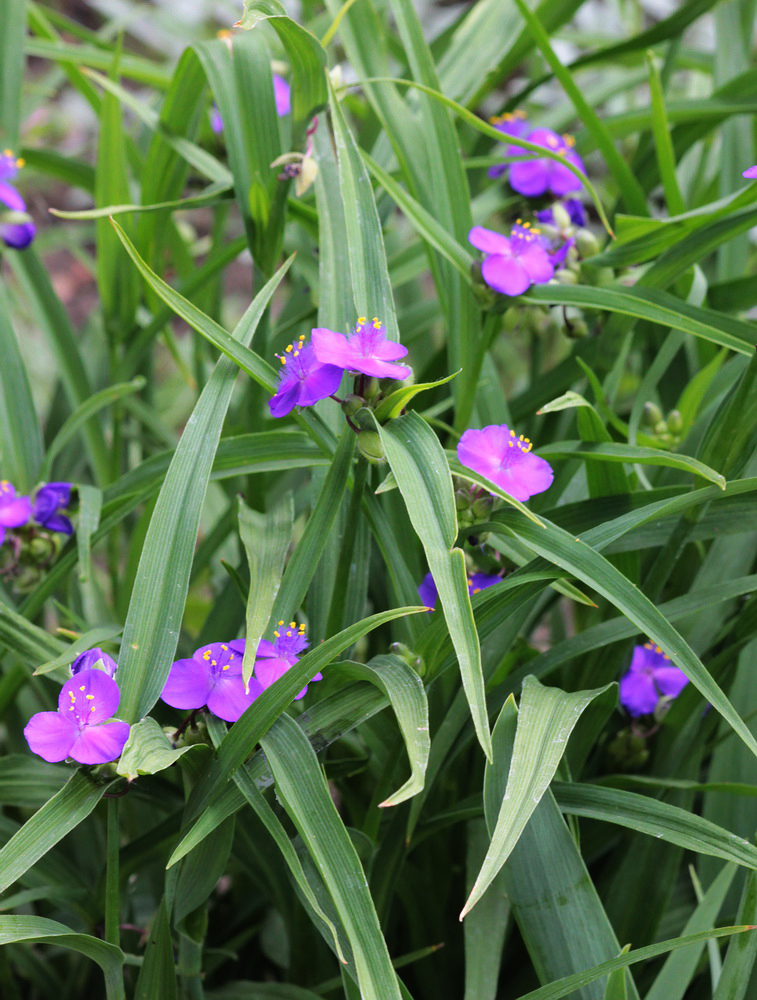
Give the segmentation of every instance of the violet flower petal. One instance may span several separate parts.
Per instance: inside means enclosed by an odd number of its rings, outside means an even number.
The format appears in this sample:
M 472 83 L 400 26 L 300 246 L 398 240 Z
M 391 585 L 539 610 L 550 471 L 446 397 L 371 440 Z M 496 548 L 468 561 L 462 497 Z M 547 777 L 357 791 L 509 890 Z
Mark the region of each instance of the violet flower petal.
M 277 74 L 273 74 L 273 80 L 274 92 L 277 114 L 281 117 L 290 113 L 291 107 L 291 91 L 289 83 L 281 76 Z
M 260 661 L 256 661 L 254 670 L 255 676 L 264 689 L 269 687 L 289 670 L 291 665 L 288 660 L 281 658 L 267 658 Z
M 482 264 L 482 275 L 486 283 L 496 291 L 509 296 L 520 295 L 530 287 L 531 282 L 525 269 L 517 260 L 510 256 L 506 257 L 499 254 L 492 254 L 485 259 Z
M 36 227 L 34 223 L 27 221 L 26 222 L 10 223 L 0 223 L 0 237 L 7 246 L 13 249 L 22 250 L 29 246 L 35 238 L 36 232 Z
M 545 248 L 537 242 L 530 242 L 517 254 L 517 261 L 524 269 L 529 278 L 531 283 L 544 283 L 550 280 L 554 275 L 554 267 Z
M 659 698 L 651 673 L 641 672 L 633 672 L 629 670 L 620 680 L 619 697 L 621 703 L 633 717 L 653 712 L 658 702 Z
M 742 176 L 748 179 L 752 179 L 757 178 L 757 165 L 755 165 L 750 167 L 743 171 Z
M 24 525 L 31 519 L 32 513 L 32 506 L 29 497 L 14 497 L 6 501 L 0 493 L 0 525 L 7 528 L 20 527 Z
M 77 735 L 69 755 L 79 763 L 92 765 L 109 762 L 117 759 L 121 754 L 129 736 L 130 730 L 129 723 L 115 720 L 102 724 L 84 727 Z
M 344 370 L 334 365 L 322 364 L 313 368 L 310 374 L 301 384 L 297 405 L 304 406 L 312 405 L 322 399 L 328 398 L 339 390 Z
M 176 660 L 172 666 L 160 697 L 164 702 L 172 707 L 180 709 L 199 709 L 206 705 L 211 688 L 210 668 L 208 664 L 193 658 Z
M 657 668 L 653 673 L 654 682 L 660 693 L 668 697 L 676 698 L 689 682 L 689 680 L 685 673 L 679 668 L 672 665 Z
M 31 750 L 45 760 L 52 763 L 63 761 L 70 756 L 70 752 L 79 732 L 78 727 L 74 723 L 59 712 L 41 712 L 32 716 L 24 730 L 24 735 Z
M 419 597 L 423 604 L 430 609 L 434 609 L 438 598 L 438 591 L 430 571 L 424 578 L 418 588 Z
M 236 722 L 246 710 L 262 692 L 263 688 L 259 682 L 254 677 L 250 678 L 248 692 L 245 692 L 244 683 L 240 674 L 228 676 L 222 674 L 216 678 L 215 683 L 207 699 L 208 708 L 213 714 L 227 722 Z
M 549 189 L 549 161 L 543 158 L 531 161 L 521 161 L 512 163 L 509 178 L 510 186 L 517 192 L 526 197 L 534 197 L 542 195 Z
M 469 242 L 476 248 L 485 253 L 511 255 L 511 250 L 509 238 L 495 231 L 490 230 L 480 226 L 475 226 L 469 231 L 468 238 Z
M 82 671 L 92 669 L 102 669 L 109 676 L 113 678 L 117 670 L 117 664 L 115 660 L 106 653 L 100 647 L 95 647 L 82 653 L 75 659 L 71 665 L 71 674 L 75 675 Z M 103 665 L 100 667 L 94 666 L 99 662 Z
M 572 191 L 580 190 L 582 186 L 581 180 L 564 166 L 554 161 L 550 161 L 549 191 L 558 196 L 562 196 Z M 566 159 L 585 173 L 583 164 L 576 154 L 570 153 L 566 155 Z

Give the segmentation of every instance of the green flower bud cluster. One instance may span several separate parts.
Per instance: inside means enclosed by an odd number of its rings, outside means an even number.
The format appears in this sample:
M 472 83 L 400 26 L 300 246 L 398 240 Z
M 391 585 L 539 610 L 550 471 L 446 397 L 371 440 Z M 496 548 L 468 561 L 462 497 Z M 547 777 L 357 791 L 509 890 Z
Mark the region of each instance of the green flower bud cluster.
M 670 410 L 665 418 L 660 408 L 653 401 L 648 401 L 644 404 L 643 417 L 643 423 L 659 442 L 670 448 L 675 447 L 681 442 L 685 430 L 682 415 L 677 409 Z

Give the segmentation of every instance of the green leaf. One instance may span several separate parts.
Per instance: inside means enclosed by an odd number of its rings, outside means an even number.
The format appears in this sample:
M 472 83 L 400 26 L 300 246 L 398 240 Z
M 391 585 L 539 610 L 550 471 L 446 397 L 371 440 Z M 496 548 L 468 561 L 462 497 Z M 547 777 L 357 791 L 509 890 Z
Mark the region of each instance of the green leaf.
M 594 982 L 617 969 L 625 968 L 639 962 L 644 962 L 678 948 L 684 948 L 694 944 L 755 930 L 752 926 L 730 926 L 683 936 L 661 942 L 624 953 L 618 957 L 602 963 L 590 969 L 568 976 L 521 996 L 518 1000 L 559 1000 L 576 992 L 584 986 Z
M 144 377 L 138 376 L 128 382 L 114 384 L 94 394 L 80 405 L 76 409 L 65 421 L 49 445 L 39 477 L 44 482 L 51 480 L 54 461 L 61 451 L 91 419 L 97 415 L 101 410 L 117 401 L 142 390 L 146 384 Z
M 479 643 L 469 596 L 464 555 L 461 549 L 452 549 L 457 533 L 457 519 L 452 481 L 445 454 L 435 433 L 417 413 L 411 412 L 383 426 L 376 424 L 391 469 L 396 479 L 412 525 L 422 544 L 430 570 L 439 593 L 440 602 L 459 663 L 461 676 L 479 741 L 488 758 L 492 755 Z
M 164 900 L 163 899 L 153 919 L 146 945 L 144 957 L 135 989 L 134 1000 L 178 1000 L 178 996 L 172 937 Z
M 553 793 L 558 804 L 564 812 L 615 823 L 678 845 L 701 854 L 709 855 L 757 870 L 757 849 L 744 839 L 686 810 L 646 796 L 622 790 L 583 784 L 555 783 Z
M 400 788 L 380 803 L 379 807 L 395 806 L 419 793 L 423 789 L 430 748 L 428 705 L 424 687 L 416 671 L 396 656 L 382 655 L 373 658 L 367 665 L 346 661 L 338 665 L 338 672 L 353 680 L 365 680 L 379 688 L 388 699 L 395 714 L 404 741 L 411 767 L 411 776 Z
M 121 949 L 98 938 L 89 935 L 77 933 L 67 926 L 56 921 L 41 917 L 21 916 L 0 916 L 0 945 L 21 943 L 38 944 L 48 944 L 73 950 L 82 954 L 96 962 L 101 968 L 104 974 L 107 1000 L 123 1000 L 124 992 L 121 970 L 125 957 Z
M 522 521 L 512 533 L 548 561 L 570 572 L 611 601 L 619 610 L 657 645 L 661 646 L 677 666 L 684 671 L 694 685 L 730 725 L 751 751 L 757 755 L 757 741 L 724 694 L 689 646 L 649 599 L 613 566 L 585 542 L 543 519 L 543 528 L 538 528 L 527 521 Z
M 464 923 L 465 961 L 465 989 L 464 1000 L 496 1000 L 498 983 L 502 961 L 502 955 L 510 914 L 510 909 L 502 878 L 501 872 Z M 489 838 L 484 819 L 474 819 L 467 823 L 466 885 L 469 892 L 484 862 L 489 844 Z
M 243 16 L 235 26 L 252 30 L 259 22 L 268 22 L 276 32 L 286 52 L 292 70 L 292 113 L 295 131 L 301 130 L 313 116 L 327 104 L 328 98 L 326 77 L 327 73 L 327 57 L 325 49 L 313 34 L 286 15 L 285 7 L 271 0 L 245 0 Z
M 559 689 L 543 687 L 535 677 L 528 677 L 524 680 L 512 755 L 506 787 L 484 863 L 460 916 L 461 921 L 481 898 L 508 858 L 550 783 L 565 752 L 568 739 L 581 714 L 594 698 L 608 690 L 607 686 L 596 690 L 567 693 Z
M 84 772 L 76 771 L 62 788 L 31 817 L 5 844 L 0 850 L 0 894 L 23 875 L 68 833 L 75 828 L 90 814 L 109 787 L 108 782 L 97 786 Z
M 564 286 L 556 284 L 531 287 L 523 300 L 532 303 L 546 303 L 604 310 L 630 317 L 647 320 L 672 329 L 676 329 L 743 354 L 752 355 L 757 338 L 757 329 L 753 324 L 707 309 L 690 305 L 677 297 L 654 288 L 638 286 L 628 288 L 617 286 L 595 288 L 587 286 Z
M 88 581 L 91 573 L 91 542 L 92 536 L 99 526 L 102 503 L 102 491 L 95 487 L 87 485 L 79 485 L 77 490 L 79 498 L 79 513 L 76 530 L 76 540 L 79 563 L 79 581 L 83 583 Z
M 28 493 L 37 481 L 43 453 L 43 444 L 41 431 L 26 370 L 9 314 L 8 303 L 4 291 L 0 288 L 0 354 L 3 360 L 3 370 L 0 382 L 0 455 L 3 471 L 2 477 L 11 480 L 20 494 Z M 0 11 L 0 31 L 2 31 L 2 19 L 8 11 Z
M 26 0 L 8 0 L 0 6 L 0 98 L 0 142 L 3 148 L 16 146 L 18 142 L 21 117 L 21 91 L 25 65 L 24 48 L 26 29 Z
M 276 374 L 271 366 L 162 280 L 147 266 L 116 221 L 112 223 L 131 258 L 149 285 L 170 308 L 206 339 L 234 361 L 240 368 L 267 390 L 275 391 L 277 384 Z M 291 257 L 273 280 L 279 281 L 291 263 Z M 266 285 L 253 302 L 265 291 Z
M 117 766 L 117 773 L 131 782 L 140 775 L 155 774 L 171 766 L 189 750 L 195 749 L 192 745 L 175 748 L 159 724 L 150 716 L 131 726 L 129 737 Z
M 226 358 L 220 358 L 197 403 L 173 458 L 155 506 L 143 547 L 125 626 L 119 662 L 120 712 L 125 721 L 137 722 L 151 709 L 161 692 L 173 660 L 184 610 L 201 511 L 223 423 L 231 398 L 237 374 L 236 365 Z M 239 322 L 231 341 L 245 347 L 251 340 L 274 292 L 289 268 L 291 258 L 260 291 Z
M 729 943 L 721 974 L 715 990 L 713 1000 L 745 1000 L 751 983 L 754 979 L 754 970 L 757 957 L 757 935 L 752 934 L 742 937 L 734 937 Z M 746 878 L 737 918 L 741 922 L 748 921 L 753 930 L 757 915 L 757 875 L 752 871 Z
M 683 1000 L 684 995 L 696 972 L 704 947 L 704 943 L 687 949 L 678 950 L 669 955 L 646 995 L 644 1000 Z M 721 870 L 694 911 L 683 929 L 685 934 L 711 929 L 714 925 L 737 870 L 733 863 L 728 863 Z M 749 937 L 743 940 L 750 941 Z
M 349 250 L 350 270 L 356 316 L 378 316 L 384 324 L 388 338 L 392 340 L 400 340 L 391 284 L 388 273 L 385 248 L 378 214 L 371 184 L 356 143 L 344 117 L 340 103 L 332 93 L 330 99 L 331 117 L 338 159 L 341 194 L 345 210 L 345 219 Z
M 697 475 L 725 490 L 726 482 L 725 477 L 702 462 L 686 455 L 669 452 L 661 449 L 609 442 L 573 441 L 558 441 L 539 448 L 539 455 L 549 460 L 556 458 L 565 458 L 575 456 L 599 461 L 636 463 L 646 465 L 655 465 L 679 469 Z
M 361 995 L 366 1000 L 399 1000 L 401 995 L 398 983 L 380 927 L 362 866 L 348 834 L 338 814 L 310 743 L 293 720 L 284 714 L 262 738 L 261 742 L 273 772 L 277 793 L 321 874 L 344 927 L 354 956 L 355 972 Z
M 292 494 L 287 492 L 271 513 L 263 514 L 253 511 L 240 499 L 238 503 L 240 537 L 246 553 L 250 574 L 250 585 L 246 613 L 246 642 L 243 667 L 243 677 L 246 684 L 252 675 L 258 646 L 268 625 L 281 584 L 285 559 L 291 541 L 294 518 L 294 508 Z
M 374 411 L 376 419 L 380 424 L 399 416 L 413 398 L 420 393 L 447 383 L 461 373 L 459 371 L 433 382 L 419 383 L 400 387 L 392 392 L 381 401 Z

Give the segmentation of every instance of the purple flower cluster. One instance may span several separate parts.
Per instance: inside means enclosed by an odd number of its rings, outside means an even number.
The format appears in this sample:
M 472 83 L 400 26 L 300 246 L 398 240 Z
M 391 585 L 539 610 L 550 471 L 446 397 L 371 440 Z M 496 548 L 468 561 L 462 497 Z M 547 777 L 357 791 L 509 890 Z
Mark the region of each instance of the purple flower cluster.
M 70 503 L 71 483 L 57 482 L 44 484 L 37 490 L 33 502 L 29 497 L 17 495 L 14 485 L 7 480 L 1 480 L 0 485 L 0 546 L 5 541 L 6 529 L 22 527 L 31 521 L 50 531 L 60 532 L 69 535 L 73 533 L 73 527 L 68 517 L 61 513 Z
M 72 677 L 61 687 L 57 712 L 41 712 L 32 716 L 24 731 L 30 750 L 49 762 L 58 762 L 70 758 L 82 764 L 94 765 L 116 760 L 121 754 L 130 732 L 130 724 L 112 718 L 117 710 L 120 702 L 120 692 L 114 677 L 117 667 L 115 661 L 97 647 L 82 654 L 72 664 Z
M 36 233 L 35 225 L 28 217 L 25 201 L 13 185 L 8 182 L 13 180 L 24 163 L 23 159 L 15 157 L 10 149 L 5 149 L 0 155 L 0 205 L 5 207 L 5 212 L 0 211 L 0 237 L 6 246 L 15 249 L 25 249 L 32 241 Z
M 411 373 L 411 368 L 395 362 L 407 355 L 407 348 L 387 338 L 384 325 L 375 316 L 369 325 L 364 317 L 360 317 L 353 332 L 347 335 L 324 328 L 313 328 L 310 343 L 306 345 L 304 336 L 286 348 L 284 353 L 278 356 L 282 365 L 278 390 L 268 403 L 273 417 L 284 417 L 296 406 L 307 406 L 333 395 L 340 386 L 343 371 L 347 371 L 378 378 L 406 379 Z
M 462 434 L 457 449 L 458 458 L 461 464 L 486 477 L 515 499 L 524 503 L 532 496 L 548 489 L 554 478 L 553 470 L 547 461 L 533 454 L 531 442 L 522 435 L 518 436 L 505 424 L 487 426 L 482 429 L 469 429 Z
M 468 589 L 470 597 L 502 581 L 502 577 L 498 574 L 490 575 L 482 573 L 468 574 Z M 421 600 L 427 608 L 434 609 L 438 598 L 438 591 L 432 575 L 428 572 L 417 589 Z
M 688 678 L 682 670 L 672 664 L 668 655 L 657 645 L 649 641 L 642 646 L 635 646 L 630 667 L 620 680 L 619 698 L 621 703 L 633 717 L 652 713 L 656 710 L 662 699 L 673 699 L 679 695 L 688 682 Z
M 509 296 L 521 295 L 533 284 L 547 283 L 554 275 L 555 267 L 539 230 L 528 222 L 522 223 L 518 220 L 509 237 L 480 226 L 473 227 L 468 235 L 471 244 L 486 254 L 482 267 L 482 275 L 486 283 L 496 291 Z
M 195 651 L 192 657 L 174 662 L 160 698 L 167 704 L 178 709 L 198 710 L 206 706 L 211 713 L 228 722 L 235 722 L 266 688 L 270 686 L 292 666 L 298 662 L 299 655 L 308 645 L 304 627 L 292 622 L 286 630 L 282 620 L 274 633 L 274 641 L 261 640 L 257 650 L 253 674 L 246 688 L 242 676 L 245 640 L 212 643 Z M 295 698 L 301 699 L 307 691 L 306 686 Z M 322 676 L 319 672 L 312 680 L 321 680 Z
M 568 168 L 553 158 L 539 157 L 518 146 L 511 144 L 506 149 L 506 156 L 531 156 L 528 160 L 523 159 L 509 165 L 509 183 L 515 191 L 527 197 L 538 197 L 549 192 L 558 197 L 581 188 L 581 182 Z M 492 123 L 505 135 L 525 139 L 534 144 L 548 149 L 557 154 L 566 162 L 585 172 L 584 164 L 574 149 L 575 141 L 571 135 L 560 135 L 546 128 L 529 130 L 522 112 L 511 114 L 492 119 Z M 490 168 L 489 177 L 499 177 L 508 170 L 507 164 Z

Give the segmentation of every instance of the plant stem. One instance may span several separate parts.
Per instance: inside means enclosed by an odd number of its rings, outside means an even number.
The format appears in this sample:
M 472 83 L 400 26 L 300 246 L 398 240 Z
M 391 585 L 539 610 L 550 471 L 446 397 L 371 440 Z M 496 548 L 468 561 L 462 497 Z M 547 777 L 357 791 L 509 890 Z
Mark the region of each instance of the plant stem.
M 120 928 L 119 858 L 120 838 L 119 820 L 120 798 L 109 798 L 107 805 L 107 827 L 105 905 L 105 941 L 120 947 Z

